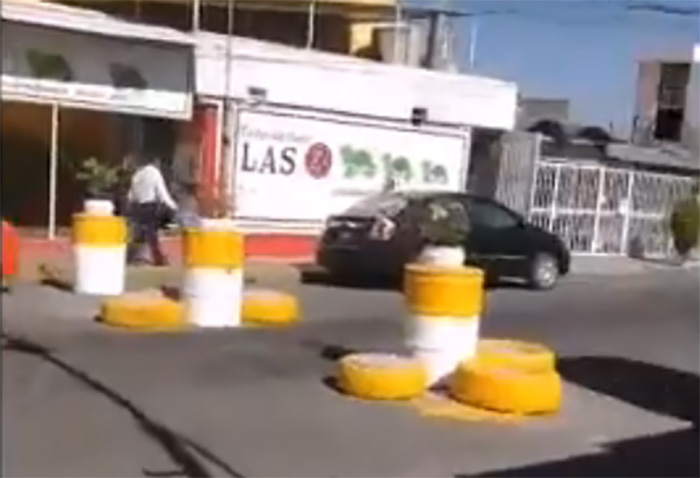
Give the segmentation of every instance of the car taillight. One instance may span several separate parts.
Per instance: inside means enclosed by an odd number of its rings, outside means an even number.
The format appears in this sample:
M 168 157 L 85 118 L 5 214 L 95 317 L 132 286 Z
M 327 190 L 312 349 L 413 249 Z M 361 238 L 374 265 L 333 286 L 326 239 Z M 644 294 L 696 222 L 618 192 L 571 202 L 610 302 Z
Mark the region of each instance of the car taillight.
M 326 220 L 325 224 L 325 228 L 327 229 L 331 229 L 337 227 L 342 224 L 342 221 L 340 221 L 336 218 L 332 217 L 330 217 Z
M 391 220 L 385 217 L 378 217 L 374 222 L 369 232 L 369 236 L 371 239 L 384 241 L 388 240 L 392 238 L 395 231 L 396 227 L 395 223 Z

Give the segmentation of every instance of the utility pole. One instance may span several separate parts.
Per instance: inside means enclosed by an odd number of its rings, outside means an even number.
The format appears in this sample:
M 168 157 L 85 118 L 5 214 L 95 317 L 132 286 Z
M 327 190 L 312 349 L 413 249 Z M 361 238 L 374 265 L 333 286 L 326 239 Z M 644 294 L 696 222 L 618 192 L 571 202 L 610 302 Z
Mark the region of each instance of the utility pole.
M 56 235 L 56 212 L 57 194 L 59 141 L 59 106 L 57 102 L 51 103 L 51 118 L 50 141 L 49 194 L 49 213 L 48 236 L 49 240 L 54 240 Z
M 469 57 L 468 61 L 470 70 L 473 70 L 475 66 L 478 31 L 479 26 L 477 18 L 473 15 L 471 19 L 470 32 L 469 53 Z

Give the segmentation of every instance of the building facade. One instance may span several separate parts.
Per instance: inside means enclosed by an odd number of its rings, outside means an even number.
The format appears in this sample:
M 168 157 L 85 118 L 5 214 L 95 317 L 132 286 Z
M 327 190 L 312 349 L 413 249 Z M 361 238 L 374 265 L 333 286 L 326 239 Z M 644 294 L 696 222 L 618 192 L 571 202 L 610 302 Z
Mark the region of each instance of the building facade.
M 512 130 L 515 119 L 517 85 L 476 75 L 461 75 L 396 65 L 273 42 L 203 31 L 183 32 L 176 29 L 128 21 L 103 12 L 40 1 L 6 0 L 2 6 L 3 113 L 2 120 L 2 210 L 17 225 L 49 229 L 49 237 L 70 223 L 71 214 L 78 210 L 85 191 L 75 181 L 75 167 L 90 157 L 113 167 L 126 166 L 131 155 L 154 156 L 163 160 L 165 176 L 182 205 L 194 199 L 228 195 L 251 198 L 250 189 L 257 183 L 256 213 L 248 213 L 260 227 L 260 204 L 267 203 L 270 211 L 285 205 L 271 202 L 279 192 L 300 183 L 302 167 L 275 176 L 284 187 L 262 187 L 271 170 L 256 174 L 238 169 L 247 153 L 241 145 L 244 129 L 264 117 L 264 126 L 254 126 L 265 134 L 249 139 L 250 147 L 279 150 L 300 145 L 283 144 L 276 127 L 293 139 L 318 137 L 337 160 L 323 179 L 314 179 L 299 197 L 345 190 L 345 182 L 358 183 L 363 194 L 383 186 L 379 172 L 394 172 L 382 158 L 390 153 L 411 166 L 405 184 L 442 178 L 437 172 L 446 171 L 450 188 L 463 184 L 468 168 L 471 131 L 477 128 Z M 361 167 L 369 176 L 340 177 L 348 155 L 345 142 L 352 139 L 352 150 L 373 151 L 372 159 Z M 297 207 L 275 212 L 275 231 L 288 227 L 295 214 L 310 207 Z M 303 218 L 315 232 L 323 223 L 321 210 L 313 218 Z M 241 216 L 244 204 L 232 200 L 232 210 Z M 448 164 L 441 168 L 427 160 L 431 155 Z M 310 205 L 331 204 L 325 200 L 309 200 Z
M 121 18 L 142 23 L 174 28 L 185 31 L 205 31 L 251 38 L 300 47 L 308 47 L 323 51 L 353 55 L 377 60 L 381 59 L 379 34 L 387 23 L 394 21 L 396 14 L 396 0 L 113 0 L 107 1 L 81 0 L 53 0 L 73 6 L 98 10 Z
M 171 157 L 178 128 L 191 119 L 194 99 L 194 44 L 190 36 L 175 30 L 124 22 L 98 12 L 45 3 L 7 0 L 1 5 L 2 89 L 1 167 L 3 216 L 19 225 L 48 229 L 51 237 L 62 226 L 68 226 L 72 213 L 80 209 L 84 186 L 77 179 L 77 172 L 88 158 L 93 158 L 103 164 L 118 168 L 128 157 L 147 154 L 160 158 Z
M 700 85 L 700 44 L 682 51 L 666 52 L 645 58 L 639 61 L 632 135 L 632 141 L 636 144 L 649 145 L 659 141 L 679 143 L 699 155 L 699 117 L 698 108 Z

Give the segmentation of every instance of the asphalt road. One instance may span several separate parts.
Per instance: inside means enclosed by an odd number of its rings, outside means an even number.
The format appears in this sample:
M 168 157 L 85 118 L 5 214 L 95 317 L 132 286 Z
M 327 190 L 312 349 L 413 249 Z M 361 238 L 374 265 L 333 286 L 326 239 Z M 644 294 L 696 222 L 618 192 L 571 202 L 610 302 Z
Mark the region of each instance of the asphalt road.
M 75 299 L 65 292 L 25 285 L 3 299 L 2 381 L 3 476 L 251 476 L 441 477 L 485 475 L 512 476 L 698 476 L 698 427 L 700 343 L 700 286 L 697 271 L 682 270 L 626 277 L 579 277 L 568 280 L 553 292 L 539 293 L 507 288 L 491 291 L 483 319 L 483 336 L 531 339 L 553 346 L 561 358 L 559 367 L 566 380 L 564 409 L 555 417 L 515 424 L 476 423 L 423 417 L 407 405 L 360 402 L 340 395 L 322 381 L 333 372 L 334 358 L 350 350 L 401 350 L 402 300 L 396 292 L 307 285 L 296 288 L 304 309 L 304 324 L 289 330 L 198 331 L 185 334 L 138 335 L 106 329 L 89 321 L 97 309 L 94 299 Z

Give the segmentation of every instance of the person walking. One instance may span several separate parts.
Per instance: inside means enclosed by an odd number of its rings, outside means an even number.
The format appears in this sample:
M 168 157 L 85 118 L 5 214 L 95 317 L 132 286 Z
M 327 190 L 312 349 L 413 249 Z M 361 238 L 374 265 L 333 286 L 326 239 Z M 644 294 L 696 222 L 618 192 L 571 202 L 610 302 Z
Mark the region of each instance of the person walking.
M 137 262 L 145 242 L 149 247 L 152 259 L 155 265 L 167 265 L 167 258 L 161 248 L 158 232 L 166 214 L 170 216 L 174 215 L 178 208 L 166 185 L 156 159 L 151 157 L 143 159 L 131 178 L 131 184 L 127 195 L 128 213 L 131 225 L 131 240 L 128 247 L 127 258 L 129 263 Z

